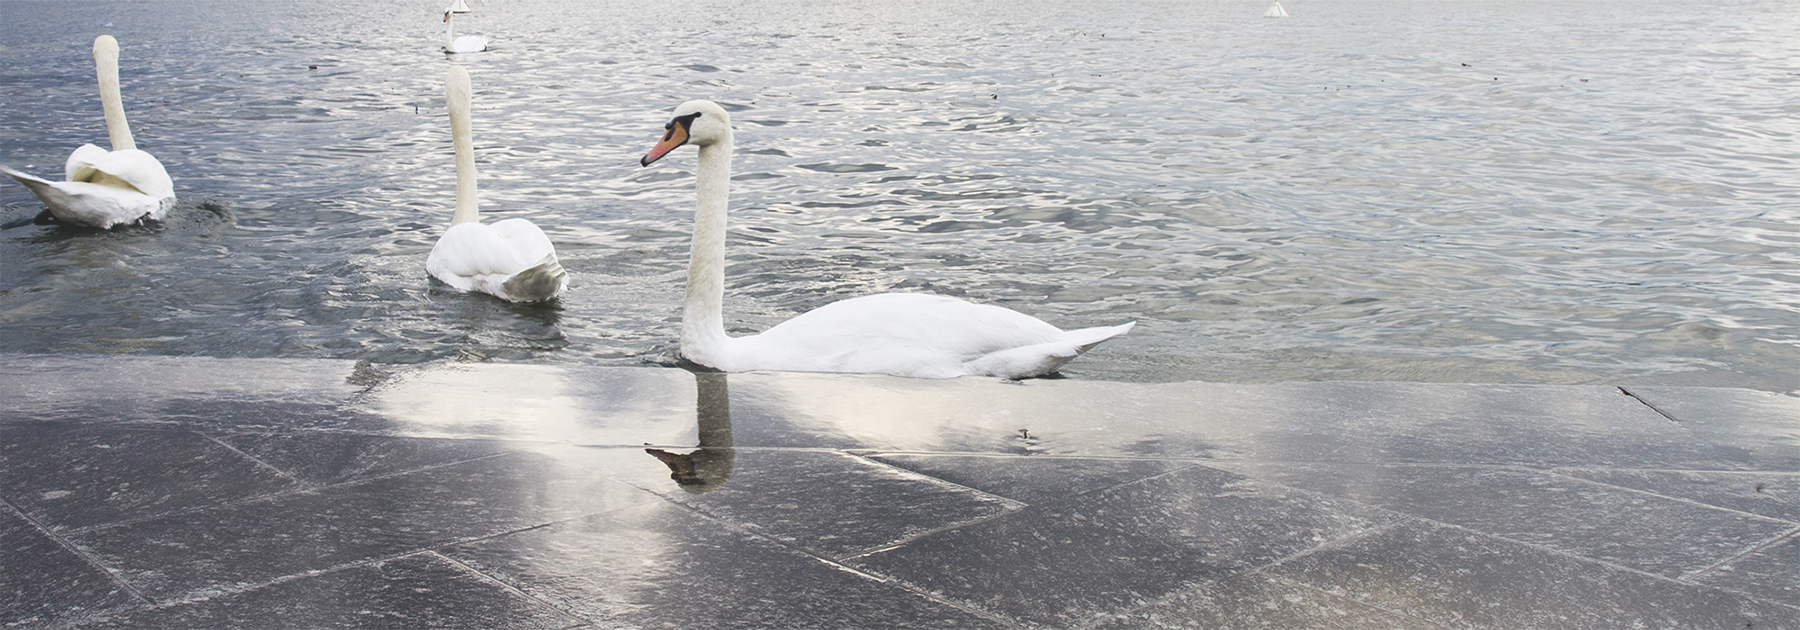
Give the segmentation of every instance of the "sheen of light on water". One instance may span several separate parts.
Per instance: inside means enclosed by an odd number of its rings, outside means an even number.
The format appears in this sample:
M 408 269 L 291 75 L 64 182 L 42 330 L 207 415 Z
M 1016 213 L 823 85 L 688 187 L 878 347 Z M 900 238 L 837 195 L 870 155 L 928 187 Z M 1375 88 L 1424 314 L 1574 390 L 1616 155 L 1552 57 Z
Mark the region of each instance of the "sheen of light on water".
M 0 4 L 0 164 L 53 176 L 75 145 L 105 141 L 89 46 L 104 31 L 121 40 L 124 98 L 138 143 L 168 166 L 183 202 L 164 226 L 96 233 L 31 226 L 0 231 L 0 352 L 80 352 L 644 365 L 672 362 L 693 200 L 691 154 L 637 168 L 675 103 L 705 97 L 730 106 L 739 125 L 726 308 L 733 331 L 750 333 L 836 299 L 889 290 L 929 291 L 1007 306 L 1068 328 L 1139 320 L 1138 328 L 1065 368 L 1071 378 L 1141 381 L 1381 380 L 1737 386 L 1779 391 L 1800 388 L 1800 112 L 1800 6 L 1781 1 L 1552 2 L 1291 0 L 1288 19 L 1262 19 L 1266 1 L 762 2 L 662 5 L 473 0 L 457 31 L 489 35 L 493 51 L 450 62 L 442 55 L 441 5 L 407 2 L 230 3 L 18 2 Z M 556 306 L 516 306 L 431 286 L 423 258 L 450 218 L 454 179 L 442 84 L 446 63 L 467 65 L 476 85 L 475 133 L 485 218 L 528 217 L 547 230 L 571 276 L 571 292 Z M 29 218 L 41 206 L 12 182 L 0 182 L 0 219 Z

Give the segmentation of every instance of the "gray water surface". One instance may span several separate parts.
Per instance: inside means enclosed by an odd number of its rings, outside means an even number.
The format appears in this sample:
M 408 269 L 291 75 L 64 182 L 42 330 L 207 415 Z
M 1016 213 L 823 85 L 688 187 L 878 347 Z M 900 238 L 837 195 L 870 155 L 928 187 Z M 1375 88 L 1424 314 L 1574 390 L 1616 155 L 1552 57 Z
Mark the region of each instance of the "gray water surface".
M 1784 0 L 1573 2 L 1290 0 L 1290 19 L 1262 19 L 1262 0 L 1147 2 L 1072 0 L 613 3 L 477 0 L 456 29 L 490 36 L 492 52 L 445 60 L 440 0 L 398 2 L 0 2 L 0 163 L 52 177 L 75 145 L 106 140 L 89 50 L 98 33 L 121 40 L 124 96 L 138 144 L 167 165 L 182 201 L 162 226 L 105 232 L 29 225 L 0 232 L 0 352 L 355 358 L 388 363 L 454 360 L 613 365 L 672 364 L 693 202 L 691 149 L 644 169 L 636 165 L 678 102 L 707 97 L 731 107 L 738 130 L 727 296 L 728 327 L 751 333 L 836 299 L 890 290 L 935 292 L 1014 308 L 1066 328 L 1139 321 L 1138 328 L 1064 368 L 1071 378 L 1135 381 L 1364 380 L 1707 385 L 1800 389 L 1800 5 Z M 554 306 L 520 306 L 432 287 L 422 263 L 450 217 L 455 183 L 442 80 L 450 62 L 468 66 L 476 87 L 474 128 L 485 218 L 529 217 L 548 232 L 571 276 L 571 291 Z M 0 220 L 28 218 L 42 208 L 20 185 L 0 181 Z

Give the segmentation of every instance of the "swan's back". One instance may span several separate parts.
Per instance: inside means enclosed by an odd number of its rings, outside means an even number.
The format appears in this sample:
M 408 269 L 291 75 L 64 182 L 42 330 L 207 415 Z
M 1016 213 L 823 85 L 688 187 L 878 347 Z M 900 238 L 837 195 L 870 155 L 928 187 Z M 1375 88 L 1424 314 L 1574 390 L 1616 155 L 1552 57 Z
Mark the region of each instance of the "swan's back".
M 532 301 L 552 297 L 566 287 L 566 279 L 555 258 L 554 247 L 542 230 L 528 220 L 515 218 L 488 224 L 472 222 L 453 225 L 439 240 L 428 257 L 426 265 L 429 274 L 463 291 L 478 290 L 517 301 Z M 554 286 L 548 287 L 544 295 L 510 296 L 506 289 L 500 287 L 517 275 L 547 264 L 544 271 L 553 276 Z
M 447 47 L 447 52 L 454 53 L 467 53 L 482 52 L 488 48 L 488 38 L 484 35 L 463 35 L 455 38 Z
M 730 366 L 714 366 L 729 371 L 760 370 L 877 373 L 916 377 L 945 378 L 974 374 L 1019 378 L 1039 376 L 1052 371 L 1090 346 L 1126 330 L 1084 343 L 1074 343 L 1093 335 L 1076 335 L 1084 331 L 1063 331 L 1036 318 L 997 306 L 976 304 L 949 297 L 908 293 L 888 293 L 835 302 L 782 323 L 759 335 L 728 340 Z
M 157 159 L 147 152 L 136 149 L 109 151 L 91 144 L 86 144 L 74 151 L 65 164 L 65 177 L 67 181 L 88 183 L 129 188 L 158 201 L 175 198 L 172 179 Z

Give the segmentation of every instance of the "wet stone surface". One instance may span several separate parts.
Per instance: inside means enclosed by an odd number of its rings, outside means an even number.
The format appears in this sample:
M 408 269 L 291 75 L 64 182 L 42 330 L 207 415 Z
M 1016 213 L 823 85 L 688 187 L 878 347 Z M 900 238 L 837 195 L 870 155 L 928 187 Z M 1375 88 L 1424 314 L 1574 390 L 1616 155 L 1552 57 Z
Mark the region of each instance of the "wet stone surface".
M 918 585 L 935 594 L 1013 618 L 1059 627 L 1087 624 L 1099 615 L 1117 613 L 1371 529 L 1397 516 L 1201 467 L 1197 467 L 1065 501 L 1039 504 L 1015 514 L 928 537 L 849 561 L 859 568 Z
M 199 432 L 43 423 L 0 426 L 0 491 L 17 507 L 55 531 L 89 528 L 273 494 L 297 488 L 302 484 L 278 470 L 260 464 Z
M 21 515 L 8 507 L 0 506 L 0 553 L 5 569 L 0 571 L 0 611 L 6 626 L 47 627 L 63 622 L 73 621 L 107 611 L 143 606 L 144 600 L 133 595 L 126 586 L 107 575 L 102 568 L 70 549 Z
M 336 627 L 408 628 L 489 628 L 497 630 L 551 630 L 581 626 L 580 620 L 517 593 L 434 554 L 427 552 L 394 559 L 378 561 L 305 577 L 261 588 L 216 596 L 205 600 L 170 604 L 105 617 L 83 627 L 127 629 L 228 628 L 302 629 Z
M 1400 512 L 1672 578 L 1697 573 L 1747 550 L 1782 536 L 1794 528 L 1793 523 L 1538 471 L 1511 468 L 1403 465 L 1289 464 L 1255 464 L 1234 469 L 1264 479 Z
M 1567 627 L 1574 628 L 1629 627 L 1678 628 L 1784 628 L 1800 624 L 1800 610 L 1719 590 L 1597 564 L 1525 544 L 1422 521 L 1411 521 L 1351 543 L 1314 553 L 1271 568 L 1269 574 L 1359 602 L 1450 627 L 1499 628 Z
M 1110 630 L 1153 628 L 1185 628 L 1215 630 L 1313 628 L 1388 628 L 1404 630 L 1422 630 L 1442 627 L 1423 620 L 1391 612 L 1292 582 L 1254 572 L 1239 575 L 1192 590 L 1142 608 L 1129 614 L 1111 617 L 1094 627 Z
M 0 627 L 837 628 L 1267 628 L 1800 627 L 1800 459 L 1791 455 L 1800 422 L 1789 399 L 1741 390 L 1337 383 L 1262 385 L 927 381 L 844 375 L 694 374 L 680 370 L 499 365 L 386 366 L 383 380 L 360 380 L 349 362 L 13 357 L 0 374 Z M 118 377 L 103 389 L 67 376 L 85 371 Z
M 806 627 L 845 628 L 876 626 L 894 628 L 1006 628 L 1009 624 L 987 619 L 907 590 L 903 585 L 852 572 L 770 539 L 670 503 L 647 505 L 452 547 L 442 553 L 603 627 L 764 628 Z

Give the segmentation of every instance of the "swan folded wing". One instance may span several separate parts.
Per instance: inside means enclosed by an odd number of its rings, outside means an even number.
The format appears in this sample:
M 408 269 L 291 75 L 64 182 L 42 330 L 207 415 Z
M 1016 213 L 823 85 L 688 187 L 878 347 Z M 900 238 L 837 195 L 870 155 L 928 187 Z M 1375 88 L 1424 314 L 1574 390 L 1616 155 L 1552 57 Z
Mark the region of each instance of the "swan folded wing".
M 480 52 L 488 49 L 488 41 L 486 36 L 482 35 L 464 35 L 456 38 L 448 45 L 447 51 L 453 53 L 465 53 Z
M 469 290 L 473 277 L 492 275 L 507 276 L 521 272 L 538 264 L 547 256 L 554 256 L 553 246 L 541 230 L 525 219 L 509 219 L 491 225 L 471 222 L 452 226 L 436 244 L 427 260 L 427 269 L 430 274 L 463 290 Z
M 945 378 L 968 374 L 963 364 L 998 351 L 1055 341 L 1066 333 L 1040 320 L 1002 307 L 976 304 L 953 298 L 922 294 L 894 293 L 862 297 L 832 303 L 777 325 L 761 334 L 732 341 L 754 346 L 754 355 L 764 358 L 755 366 L 740 369 L 882 373 L 912 377 Z
M 94 166 L 95 162 L 105 157 L 110 151 L 90 143 L 79 147 L 72 152 L 65 164 L 65 181 L 82 181 L 91 182 L 93 177 L 96 173 Z
M 172 180 L 161 163 L 149 153 L 140 149 L 107 152 L 103 155 L 92 155 L 79 170 L 83 174 L 91 173 L 87 178 L 71 177 L 69 181 L 84 181 L 105 185 L 123 185 L 159 201 L 175 197 Z M 75 156 L 71 155 L 71 163 L 75 162 Z

